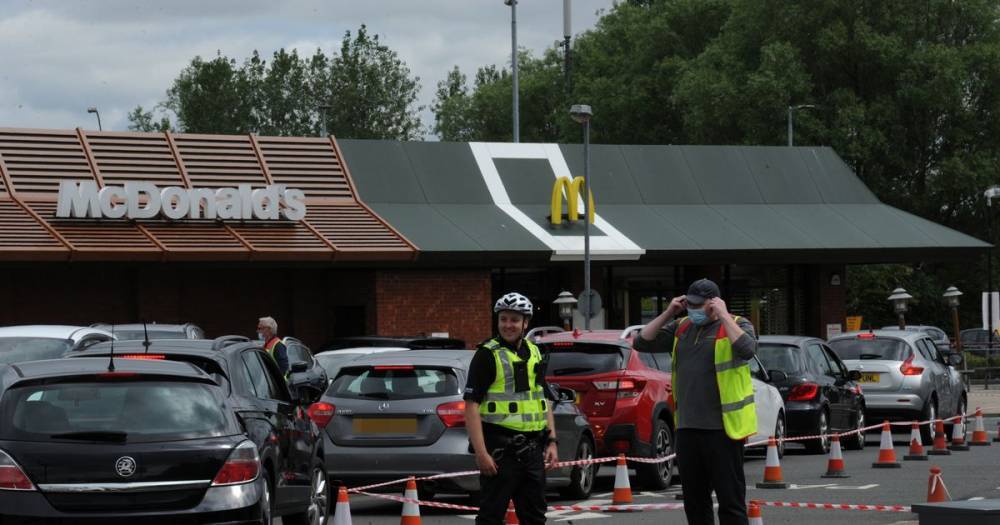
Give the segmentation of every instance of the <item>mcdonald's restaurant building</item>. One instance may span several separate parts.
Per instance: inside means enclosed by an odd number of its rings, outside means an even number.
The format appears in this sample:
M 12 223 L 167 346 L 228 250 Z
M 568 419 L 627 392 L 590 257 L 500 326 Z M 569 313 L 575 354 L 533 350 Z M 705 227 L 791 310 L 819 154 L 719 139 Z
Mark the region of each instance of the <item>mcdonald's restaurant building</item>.
M 339 336 L 447 334 L 473 344 L 492 334 L 492 302 L 505 291 L 525 292 L 539 308 L 534 324 L 561 324 L 552 301 L 564 290 L 578 295 L 583 287 L 584 201 L 572 179 L 583 174 L 583 151 L 580 145 L 412 142 L 157 133 L 128 133 L 0 128 L 0 325 L 152 321 L 197 323 L 210 335 L 253 333 L 258 316 L 275 316 L 283 335 L 295 335 L 314 347 Z M 590 147 L 592 285 L 604 300 L 593 326 L 615 328 L 649 321 L 696 278 L 709 277 L 719 282 L 732 311 L 750 317 L 761 333 L 824 335 L 844 323 L 847 264 L 970 259 L 980 256 L 988 244 L 881 203 L 830 148 L 599 145 Z

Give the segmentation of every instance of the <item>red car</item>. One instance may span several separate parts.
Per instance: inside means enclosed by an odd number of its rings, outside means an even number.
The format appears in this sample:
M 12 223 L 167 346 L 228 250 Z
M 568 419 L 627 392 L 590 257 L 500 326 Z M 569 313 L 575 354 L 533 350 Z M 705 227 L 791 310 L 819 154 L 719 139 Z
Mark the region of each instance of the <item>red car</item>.
M 661 457 L 673 453 L 673 417 L 668 402 L 671 390 L 670 355 L 665 353 L 642 353 L 632 350 L 632 340 L 638 329 L 598 330 L 549 333 L 533 339 L 548 358 L 546 381 L 577 391 L 577 404 L 589 419 L 595 435 L 597 457 L 623 454 L 642 457 Z M 639 463 L 633 465 L 643 488 L 660 490 L 669 486 L 673 472 L 673 461 L 653 464 Z

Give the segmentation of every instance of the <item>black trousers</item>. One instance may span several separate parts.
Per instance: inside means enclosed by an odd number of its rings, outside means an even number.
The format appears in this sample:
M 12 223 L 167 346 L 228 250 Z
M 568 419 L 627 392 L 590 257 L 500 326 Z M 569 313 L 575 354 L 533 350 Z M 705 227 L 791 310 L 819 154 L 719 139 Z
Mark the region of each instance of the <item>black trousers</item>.
M 476 518 L 476 525 L 502 525 L 508 508 L 508 502 L 513 499 L 518 519 L 522 525 L 542 525 L 546 522 L 545 513 L 547 506 L 545 495 L 546 478 L 542 445 L 537 447 L 521 461 L 509 453 L 497 462 L 498 472 L 495 476 L 480 476 L 481 499 L 479 512 Z
M 714 525 L 712 493 L 714 489 L 719 504 L 718 515 L 720 525 L 747 525 L 746 494 L 746 485 L 743 467 L 744 443 L 730 439 L 723 430 L 679 429 L 676 434 L 677 463 L 682 483 L 685 513 L 689 525 Z

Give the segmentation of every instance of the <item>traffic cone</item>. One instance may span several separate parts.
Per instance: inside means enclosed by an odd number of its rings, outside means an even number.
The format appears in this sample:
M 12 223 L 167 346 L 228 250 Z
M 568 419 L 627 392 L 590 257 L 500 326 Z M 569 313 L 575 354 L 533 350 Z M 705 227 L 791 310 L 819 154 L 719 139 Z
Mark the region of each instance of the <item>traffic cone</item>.
M 776 440 L 772 436 L 768 442 L 763 481 L 756 484 L 756 488 L 775 488 L 780 489 L 787 488 L 788 484 L 783 482 L 783 478 L 777 450 Z
M 976 410 L 975 429 L 972 436 L 972 439 L 969 445 L 976 446 L 990 446 L 990 442 L 984 427 L 983 417 L 981 408 L 977 408 Z
M 340 486 L 333 516 L 332 525 L 352 525 L 352 520 L 347 490 L 345 486 Z
M 941 474 L 941 469 L 937 466 L 932 466 L 930 470 L 931 473 L 929 478 L 928 487 L 927 502 L 930 503 L 951 501 L 951 497 L 943 481 Z
M 763 521 L 761 513 L 760 506 L 754 501 L 750 501 L 748 508 L 748 525 L 763 525 Z
M 419 507 L 417 503 L 407 501 L 403 503 L 400 525 L 421 525 L 421 519 Z M 419 500 L 415 479 L 411 477 L 407 482 L 404 492 L 403 497 L 412 500 Z
M 612 500 L 612 505 L 632 504 L 633 500 L 633 495 L 630 487 L 628 471 L 624 454 L 619 454 L 617 462 Z
M 994 436 L 993 442 L 1000 442 L 1000 421 L 998 421 L 997 428 L 997 434 L 995 438 Z
M 951 453 L 948 449 L 946 444 L 944 426 L 943 420 L 935 420 L 933 447 L 928 453 L 928 455 L 950 455 Z
M 901 464 L 897 462 L 893 444 L 890 425 L 887 419 L 883 424 L 882 429 L 879 455 L 877 461 L 871 465 L 874 468 L 900 468 Z
M 850 477 L 845 471 L 839 435 L 834 433 L 831 437 L 831 446 L 829 455 L 827 472 L 820 477 L 824 478 L 846 478 Z
M 970 449 L 966 442 L 965 436 L 966 432 L 965 423 L 965 414 L 962 414 L 961 418 L 953 424 L 953 430 L 950 444 L 949 444 L 948 449 L 952 451 L 966 451 Z
M 927 460 L 928 458 L 922 445 L 919 426 L 917 422 L 913 422 L 912 426 L 909 453 L 904 456 L 904 460 Z
M 507 511 L 505 517 L 505 525 L 519 525 L 519 521 L 516 512 L 513 501 L 510 499 Z

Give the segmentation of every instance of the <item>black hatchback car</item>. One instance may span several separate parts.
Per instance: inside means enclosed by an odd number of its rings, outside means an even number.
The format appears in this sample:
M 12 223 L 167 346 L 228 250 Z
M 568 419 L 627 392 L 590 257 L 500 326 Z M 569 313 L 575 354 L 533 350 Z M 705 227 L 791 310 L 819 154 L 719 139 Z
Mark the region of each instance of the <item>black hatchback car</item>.
M 157 523 L 264 523 L 268 518 L 268 497 L 256 447 L 245 435 L 222 390 L 209 375 L 191 364 L 116 359 L 111 369 L 108 359 L 87 359 L 34 361 L 0 367 L 0 523 L 130 524 Z
M 797 336 L 760 336 L 758 346 L 757 355 L 771 375 L 785 403 L 788 436 L 826 435 L 832 432 L 842 432 L 865 427 L 865 402 L 861 388 L 857 382 L 861 374 L 856 371 L 849 371 L 837 355 L 820 339 Z M 819 453 L 828 453 L 831 439 L 825 437 L 804 442 L 808 450 Z M 845 447 L 862 450 L 865 445 L 864 434 L 858 433 L 844 438 Z M 777 370 L 784 374 L 773 374 Z
M 311 387 L 312 376 L 301 374 L 303 366 L 293 367 L 287 382 L 280 373 L 277 364 L 261 347 L 259 343 L 240 336 L 226 336 L 211 340 L 151 340 L 147 352 L 142 341 L 115 342 L 114 349 L 116 360 L 165 360 L 191 363 L 205 371 L 221 385 L 237 417 L 259 452 L 265 482 L 268 487 L 273 516 L 281 516 L 284 524 L 303 524 L 324 523 L 330 509 L 330 497 L 319 430 L 306 414 L 306 408 L 322 394 L 322 390 Z M 111 345 L 101 343 L 73 356 L 108 356 L 111 352 Z M 320 384 L 326 386 L 325 376 Z

